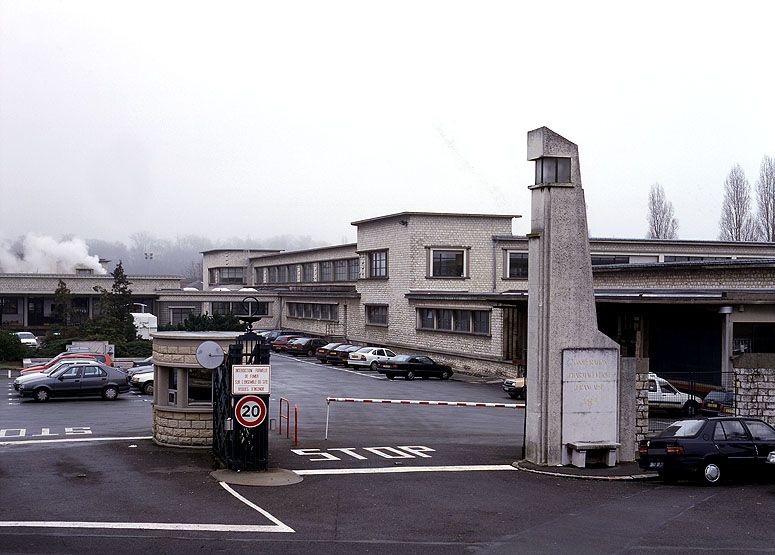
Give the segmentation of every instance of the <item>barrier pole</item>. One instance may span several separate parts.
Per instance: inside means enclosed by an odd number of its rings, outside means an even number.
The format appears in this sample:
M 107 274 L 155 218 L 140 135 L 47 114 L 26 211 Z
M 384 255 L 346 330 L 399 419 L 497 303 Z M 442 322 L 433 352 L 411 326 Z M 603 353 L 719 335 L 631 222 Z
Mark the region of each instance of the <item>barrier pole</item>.
M 280 405 L 280 408 L 278 420 L 278 432 L 280 436 L 282 433 L 282 422 L 284 418 L 286 422 L 286 437 L 290 439 L 290 404 L 288 399 L 281 397 L 279 401 Z M 285 403 L 286 409 L 286 414 L 287 415 L 283 416 L 283 403 Z
M 326 421 L 325 432 L 325 438 L 323 439 L 327 440 L 328 436 L 329 422 L 330 402 L 330 399 L 327 399 Z
M 294 404 L 294 447 L 298 447 L 298 406 Z

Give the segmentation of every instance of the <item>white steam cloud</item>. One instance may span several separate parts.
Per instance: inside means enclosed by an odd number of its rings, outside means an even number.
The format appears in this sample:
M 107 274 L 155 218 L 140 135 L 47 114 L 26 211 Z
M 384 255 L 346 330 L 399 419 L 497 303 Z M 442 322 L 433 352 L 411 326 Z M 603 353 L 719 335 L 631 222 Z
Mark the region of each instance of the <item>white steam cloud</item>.
M 33 234 L 26 234 L 21 245 L 21 253 L 14 252 L 9 244 L 0 243 L 0 271 L 6 273 L 36 273 L 59 274 L 75 274 L 76 268 L 92 269 L 95 274 L 104 274 L 108 272 L 100 265 L 98 256 L 88 254 L 88 247 L 83 240 L 77 238 L 59 241 L 51 237 Z

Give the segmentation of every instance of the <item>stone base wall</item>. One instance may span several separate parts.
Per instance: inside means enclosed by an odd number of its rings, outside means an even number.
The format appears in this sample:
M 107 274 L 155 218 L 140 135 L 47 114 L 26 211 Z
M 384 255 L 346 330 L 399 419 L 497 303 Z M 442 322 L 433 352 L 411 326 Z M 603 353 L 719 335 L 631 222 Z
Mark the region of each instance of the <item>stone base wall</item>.
M 735 414 L 739 416 L 757 418 L 775 426 L 775 368 L 735 368 Z
M 211 447 L 213 438 L 213 415 L 211 407 L 198 411 L 190 408 L 183 411 L 171 410 L 153 407 L 153 439 L 158 443 L 164 445 L 187 447 Z
M 649 431 L 649 410 L 648 389 L 649 359 L 637 359 L 636 382 L 636 440 L 638 443 L 642 440 L 647 439 Z

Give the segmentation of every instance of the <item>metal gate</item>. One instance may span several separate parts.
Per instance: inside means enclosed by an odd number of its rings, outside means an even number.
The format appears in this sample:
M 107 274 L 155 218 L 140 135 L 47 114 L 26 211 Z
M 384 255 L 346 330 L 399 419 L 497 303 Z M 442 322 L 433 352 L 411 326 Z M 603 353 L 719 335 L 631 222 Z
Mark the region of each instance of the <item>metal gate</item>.
M 232 367 L 236 365 L 269 364 L 270 356 L 270 346 L 263 337 L 256 334 L 252 330 L 236 338 L 235 344 L 229 346 L 228 359 L 214 372 L 213 381 L 213 452 L 217 459 L 227 468 L 233 470 L 266 470 L 268 463 L 268 417 L 258 427 L 248 428 L 235 424 L 234 408 L 237 401 L 232 394 Z M 265 400 L 268 407 L 269 396 Z

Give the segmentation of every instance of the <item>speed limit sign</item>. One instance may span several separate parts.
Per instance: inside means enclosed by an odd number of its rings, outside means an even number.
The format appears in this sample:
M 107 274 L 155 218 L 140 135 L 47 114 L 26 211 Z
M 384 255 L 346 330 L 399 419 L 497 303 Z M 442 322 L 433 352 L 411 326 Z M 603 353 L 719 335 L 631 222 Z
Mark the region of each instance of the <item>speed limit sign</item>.
M 249 395 L 240 398 L 236 404 L 235 409 L 235 416 L 238 423 L 245 427 L 250 428 L 259 426 L 265 420 L 267 412 L 267 408 L 265 402 L 260 397 L 253 395 Z

